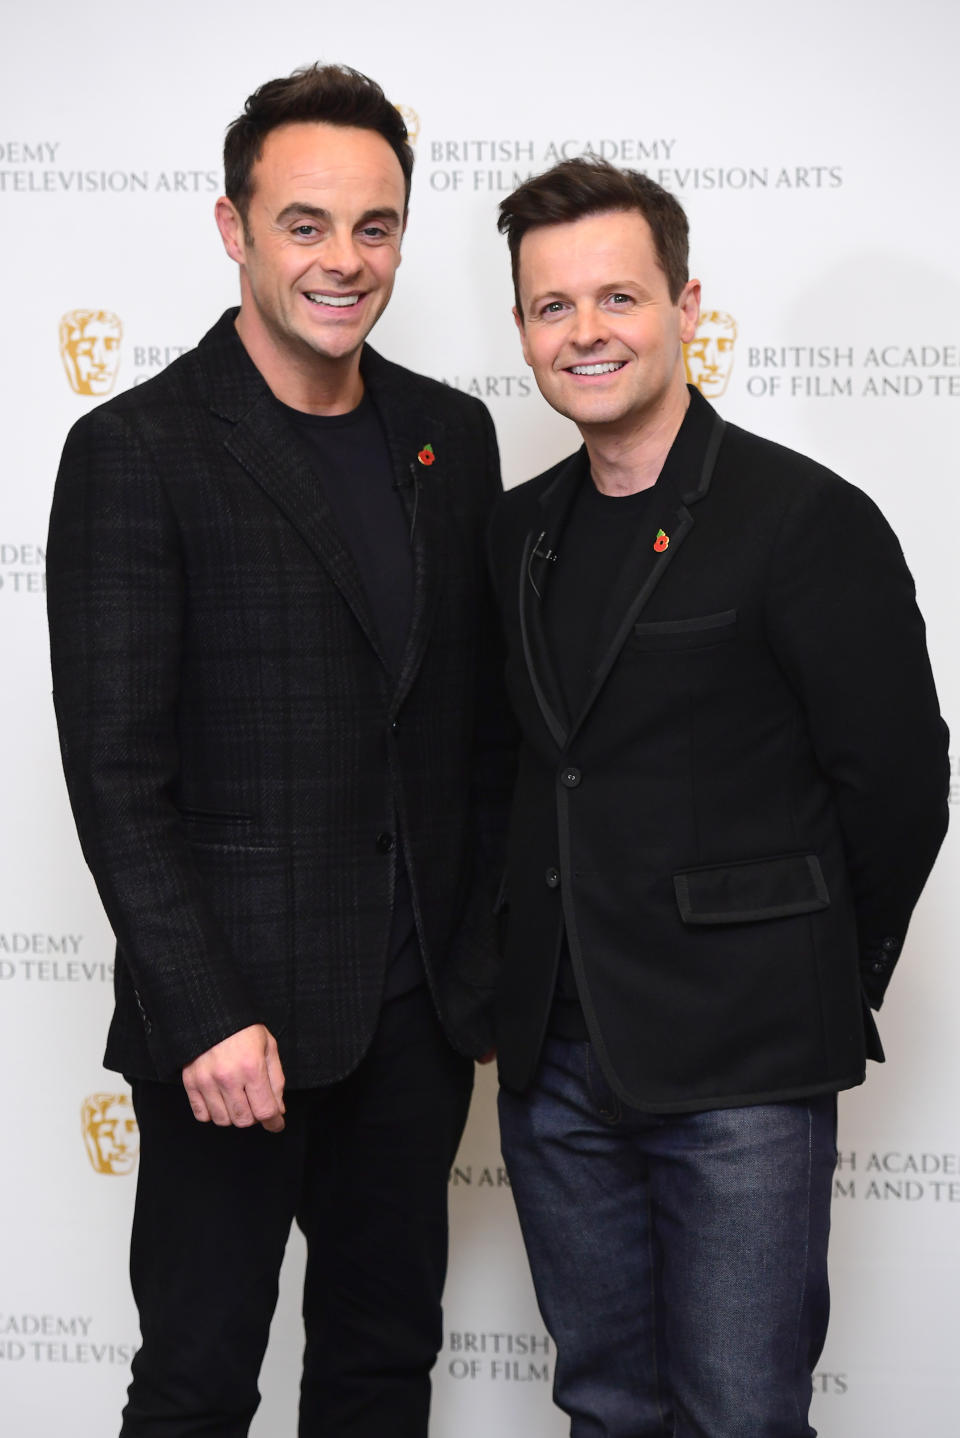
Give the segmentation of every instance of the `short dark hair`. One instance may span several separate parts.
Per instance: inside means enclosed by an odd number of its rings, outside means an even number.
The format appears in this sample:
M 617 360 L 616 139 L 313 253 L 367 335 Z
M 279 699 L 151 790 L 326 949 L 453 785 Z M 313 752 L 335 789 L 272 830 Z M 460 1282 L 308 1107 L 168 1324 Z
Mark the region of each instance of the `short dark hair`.
M 560 223 L 572 222 L 588 215 L 610 212 L 638 211 L 650 226 L 657 260 L 666 277 L 671 301 L 676 302 L 688 280 L 689 230 L 685 212 L 675 197 L 642 172 L 618 168 L 600 157 L 588 156 L 562 161 L 549 170 L 528 180 L 501 202 L 498 228 L 508 239 L 516 305 L 522 319 L 522 309 L 519 291 L 519 255 L 522 238 L 530 229 Z
M 265 82 L 247 100 L 242 114 L 228 126 L 224 146 L 225 191 L 246 224 L 250 200 L 253 192 L 252 170 L 262 154 L 265 138 L 275 129 L 288 123 L 317 122 L 376 131 L 390 144 L 400 164 L 405 184 L 405 210 L 409 199 L 414 156 L 404 119 L 376 82 L 350 66 L 313 64 L 294 71 L 290 76 Z

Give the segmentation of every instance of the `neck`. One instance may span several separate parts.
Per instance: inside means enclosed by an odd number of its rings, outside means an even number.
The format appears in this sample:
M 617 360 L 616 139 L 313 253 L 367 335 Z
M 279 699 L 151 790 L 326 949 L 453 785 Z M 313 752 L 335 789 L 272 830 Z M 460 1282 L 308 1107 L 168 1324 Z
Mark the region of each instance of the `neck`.
M 336 415 L 350 412 L 358 406 L 364 394 L 364 385 L 360 370 L 360 351 L 337 359 L 329 359 L 317 354 L 304 345 L 301 355 L 280 345 L 260 319 L 242 305 L 235 322 L 236 330 L 249 356 L 276 398 L 291 408 L 318 415 Z
M 581 431 L 587 448 L 593 481 L 599 491 L 607 495 L 620 496 L 639 492 L 655 484 L 682 423 L 690 400 L 685 384 L 653 414 L 622 429 L 607 426 L 583 427 Z

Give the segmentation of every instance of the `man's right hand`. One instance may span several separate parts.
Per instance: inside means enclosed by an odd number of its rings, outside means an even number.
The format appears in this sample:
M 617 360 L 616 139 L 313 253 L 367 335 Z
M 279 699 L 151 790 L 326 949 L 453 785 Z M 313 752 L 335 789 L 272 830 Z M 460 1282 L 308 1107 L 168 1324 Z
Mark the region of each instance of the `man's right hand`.
M 238 1031 L 199 1056 L 182 1070 L 182 1079 L 195 1118 L 202 1123 L 210 1121 L 219 1126 L 249 1127 L 258 1122 L 270 1132 L 278 1132 L 284 1129 L 284 1076 L 275 1039 L 264 1025 L 257 1024 Z

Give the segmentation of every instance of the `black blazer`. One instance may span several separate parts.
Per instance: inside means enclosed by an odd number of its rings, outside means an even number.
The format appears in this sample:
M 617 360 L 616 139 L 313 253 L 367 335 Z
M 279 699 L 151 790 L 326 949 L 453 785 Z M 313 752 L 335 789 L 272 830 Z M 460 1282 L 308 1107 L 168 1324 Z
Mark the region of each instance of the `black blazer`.
M 497 1022 L 501 1081 L 522 1091 L 535 1070 L 553 993 L 562 924 L 565 928 L 588 1028 L 605 1073 L 621 1098 L 645 1110 L 676 1111 L 779 1099 L 839 1089 L 862 1081 L 866 1046 L 883 1057 L 864 997 L 878 1007 L 912 911 L 946 829 L 948 777 L 946 746 L 912 582 L 896 539 L 871 499 L 810 460 L 722 422 L 693 390 L 689 409 L 671 458 L 682 443 L 685 463 L 665 465 L 650 514 L 620 575 L 612 575 L 591 693 L 578 714 L 566 713 L 542 623 L 540 594 L 549 583 L 566 511 L 589 472 L 584 451 L 502 497 L 490 528 L 491 563 L 508 642 L 507 684 L 524 735 L 508 862 L 509 920 Z
M 375 1028 L 384 981 L 398 830 L 402 834 L 429 983 L 450 1038 L 468 1054 L 487 1047 L 494 960 L 487 870 L 505 804 L 505 770 L 482 536 L 499 484 L 497 449 L 489 414 L 479 402 L 364 351 L 362 373 L 382 420 L 413 529 L 415 612 L 399 679 L 389 679 L 355 563 L 337 532 L 309 459 L 244 349 L 229 311 L 199 345 L 156 378 L 117 397 L 77 423 L 67 440 L 55 493 L 48 548 L 48 588 L 54 692 L 66 775 L 81 842 L 118 942 L 115 1009 L 105 1063 L 129 1074 L 170 1078 L 202 1051 L 248 1024 L 263 1021 L 275 1035 L 290 1086 L 316 1085 L 342 1077 L 358 1063 Z M 429 442 L 436 462 L 424 467 L 416 457 Z

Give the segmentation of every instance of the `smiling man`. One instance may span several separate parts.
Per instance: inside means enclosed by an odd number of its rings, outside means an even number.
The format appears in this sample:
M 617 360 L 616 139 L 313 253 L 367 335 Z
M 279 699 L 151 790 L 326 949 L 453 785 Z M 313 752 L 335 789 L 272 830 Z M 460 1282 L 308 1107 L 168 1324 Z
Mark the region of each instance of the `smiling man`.
M 490 530 L 491 562 L 508 642 L 507 678 L 523 737 L 506 872 L 507 940 L 497 1015 L 502 1140 L 541 1308 L 557 1346 L 555 1397 L 580 1438 L 808 1438 L 812 1370 L 823 1345 L 828 1311 L 826 1256 L 838 1091 L 863 1081 L 866 1057 L 883 1057 L 870 1009 L 878 1008 L 947 822 L 947 748 L 911 580 L 896 539 L 869 498 L 812 461 L 727 424 L 684 379 L 683 345 L 696 335 L 700 285 L 687 274 L 687 222 L 678 202 L 643 174 L 576 159 L 527 182 L 500 206 L 512 258 L 520 344 L 545 399 L 577 424 L 585 444 L 575 455 L 500 500 Z
M 225 190 L 215 214 L 227 253 L 239 265 L 241 305 L 162 375 L 99 408 L 70 432 L 57 483 L 47 555 L 52 667 L 65 770 L 81 842 L 117 938 L 116 1005 L 104 1062 L 130 1080 L 142 1144 L 130 1268 L 143 1331 L 122 1426 L 125 1437 L 247 1434 L 290 1224 L 295 1218 L 307 1239 L 300 1433 L 317 1438 L 426 1438 L 430 1372 L 440 1344 L 447 1178 L 467 1112 L 475 1057 L 489 1051 L 493 927 L 491 886 L 509 783 L 511 729 L 503 723 L 482 537 L 500 483 L 493 426 L 481 403 L 381 359 L 364 341 L 391 297 L 406 219 L 413 157 L 402 118 L 375 83 L 351 69 L 327 65 L 262 85 L 226 133 Z

